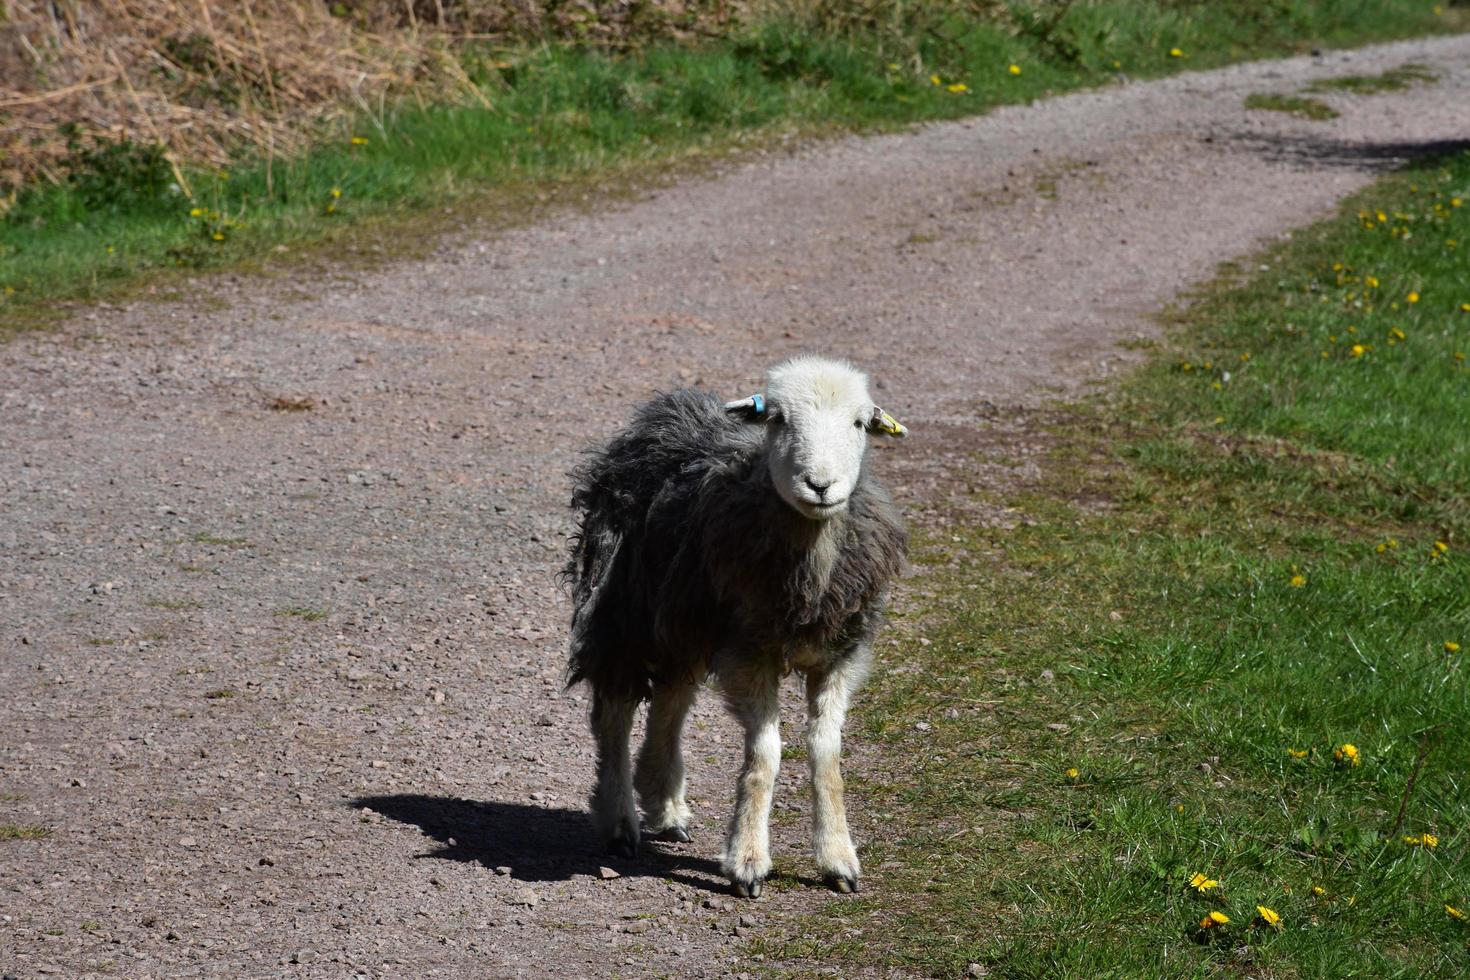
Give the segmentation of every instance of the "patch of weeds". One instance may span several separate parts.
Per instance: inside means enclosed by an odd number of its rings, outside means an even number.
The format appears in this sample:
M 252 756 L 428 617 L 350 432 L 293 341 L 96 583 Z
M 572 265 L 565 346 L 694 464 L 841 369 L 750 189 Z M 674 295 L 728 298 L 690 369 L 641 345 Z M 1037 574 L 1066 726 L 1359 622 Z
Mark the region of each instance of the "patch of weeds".
M 224 688 L 207 691 L 203 696 L 207 700 L 218 700 L 234 698 L 238 692 L 233 689 Z
M 1279 112 L 1318 121 L 1338 118 L 1340 114 L 1330 106 L 1320 100 L 1298 96 L 1261 93 L 1248 95 L 1244 103 L 1245 109 Z
M 0 841 L 21 840 L 41 840 L 50 837 L 52 832 L 50 828 L 36 825 L 0 824 Z
M 191 540 L 197 543 L 214 546 L 236 548 L 249 547 L 248 539 L 237 537 L 225 537 L 216 535 L 209 532 L 198 532 L 191 536 Z
M 0 802 L 10 803 L 13 802 L 23 802 L 26 798 L 25 794 L 9 792 L 0 793 Z
M 89 638 L 86 642 L 88 646 L 97 647 L 106 647 L 115 645 L 120 641 L 110 638 Z
M 288 607 L 276 611 L 276 616 L 298 618 L 308 622 L 313 622 L 321 620 L 327 617 L 327 611 L 310 607 Z
M 1405 90 L 1416 85 L 1434 83 L 1439 77 L 1425 65 L 1409 63 L 1376 75 L 1350 75 L 1321 80 L 1309 85 L 1302 90 L 1311 93 L 1346 92 L 1351 94 L 1368 95 Z

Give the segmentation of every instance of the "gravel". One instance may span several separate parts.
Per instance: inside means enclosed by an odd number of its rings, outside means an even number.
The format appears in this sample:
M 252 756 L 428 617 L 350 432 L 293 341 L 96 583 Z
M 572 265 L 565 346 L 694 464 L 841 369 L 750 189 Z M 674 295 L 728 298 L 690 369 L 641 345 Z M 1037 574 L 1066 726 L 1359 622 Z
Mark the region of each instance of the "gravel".
M 874 371 L 884 405 L 913 428 L 913 439 L 877 448 L 875 463 L 916 518 L 937 520 L 967 487 L 1035 471 L 985 460 L 986 440 L 1021 412 L 1113 374 L 1136 356 L 1118 342 L 1153 334 L 1151 314 L 1217 266 L 1320 216 L 1391 164 L 1470 131 L 1470 38 L 1459 37 L 1253 65 L 1082 94 L 890 137 L 848 140 L 760 157 L 626 201 L 494 236 L 464 230 L 427 259 L 371 271 L 331 268 L 264 282 L 224 275 L 198 279 L 179 301 L 139 299 L 0 345 L 0 643 L 0 821 L 50 826 L 53 835 L 0 849 L 0 956 L 8 973 L 204 976 L 574 976 L 635 972 L 724 977 L 752 964 L 716 866 L 739 743 L 713 698 L 700 703 L 688 741 L 696 842 L 649 845 L 640 860 L 606 866 L 582 813 L 593 766 L 584 695 L 561 687 L 567 603 L 555 578 L 568 526 L 566 471 L 652 390 L 697 381 L 730 395 L 748 392 L 769 362 L 802 349 L 846 354 Z M 1244 96 L 1334 74 L 1378 72 L 1412 60 L 1432 66 L 1442 80 L 1403 94 L 1325 97 L 1344 115 L 1324 123 L 1241 109 Z M 801 766 L 785 767 L 773 840 L 777 869 L 797 879 L 758 902 L 760 929 L 836 900 L 810 881 Z M 882 831 L 858 799 L 851 808 L 860 840 Z M 870 869 L 864 894 L 884 894 L 883 869 Z M 861 770 L 870 749 L 854 741 L 849 766 Z M 641 935 L 615 931 L 626 921 L 652 922 Z M 800 732 L 791 691 L 788 734 Z

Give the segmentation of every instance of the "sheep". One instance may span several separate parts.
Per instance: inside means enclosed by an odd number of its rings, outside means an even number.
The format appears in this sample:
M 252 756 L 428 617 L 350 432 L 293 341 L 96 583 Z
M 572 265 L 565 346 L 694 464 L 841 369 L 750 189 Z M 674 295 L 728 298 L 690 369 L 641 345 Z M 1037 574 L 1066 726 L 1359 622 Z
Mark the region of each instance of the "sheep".
M 645 829 L 657 838 L 688 843 L 692 815 L 686 801 L 681 731 L 699 685 L 712 676 L 728 708 L 744 729 L 744 756 L 721 864 L 737 896 L 758 897 L 770 869 L 767 822 L 781 754 L 777 694 L 782 676 L 795 669 L 805 676 L 815 859 L 829 887 L 844 894 L 858 890 L 861 866 L 847 826 L 840 768 L 841 734 L 850 699 L 870 668 L 888 588 L 907 556 L 907 534 L 890 495 L 868 471 L 867 434 L 905 435 L 908 430 L 872 402 L 865 375 L 845 362 L 801 355 L 769 370 L 763 393 L 725 404 L 708 392 L 683 388 L 654 398 L 637 411 L 630 425 L 575 469 L 572 505 L 578 517 L 565 572 L 573 597 L 568 684 L 588 683 L 598 768 L 590 805 L 594 822 L 610 852 L 633 858 L 640 840 L 639 797 Z M 632 770 L 629 745 L 635 709 L 650 701 L 646 736 Z

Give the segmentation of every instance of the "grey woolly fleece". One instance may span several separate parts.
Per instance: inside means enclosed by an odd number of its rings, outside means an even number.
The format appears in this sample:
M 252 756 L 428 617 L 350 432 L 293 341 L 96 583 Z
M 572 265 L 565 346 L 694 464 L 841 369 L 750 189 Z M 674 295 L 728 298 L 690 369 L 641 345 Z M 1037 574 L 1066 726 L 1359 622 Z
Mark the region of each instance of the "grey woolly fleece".
M 821 523 L 797 514 L 777 495 L 765 464 L 763 423 L 737 420 L 708 392 L 684 389 L 656 397 L 638 410 L 630 425 L 576 469 L 572 505 L 579 519 L 565 572 L 574 596 L 569 683 L 587 681 L 603 695 L 647 699 L 653 684 L 704 677 L 729 665 L 727 659 L 787 662 L 796 651 L 822 650 L 834 661 L 869 641 L 879 625 L 888 584 L 901 568 L 907 549 L 907 535 L 890 497 L 865 465 L 844 513 Z M 825 575 L 814 547 L 822 534 L 838 534 L 836 561 Z

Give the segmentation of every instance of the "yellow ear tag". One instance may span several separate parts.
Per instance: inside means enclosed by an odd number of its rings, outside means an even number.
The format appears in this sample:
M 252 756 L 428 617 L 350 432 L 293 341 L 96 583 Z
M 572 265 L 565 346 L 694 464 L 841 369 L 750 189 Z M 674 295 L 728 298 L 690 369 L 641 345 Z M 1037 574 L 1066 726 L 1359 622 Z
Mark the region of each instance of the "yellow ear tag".
M 906 427 L 885 411 L 880 410 L 881 417 L 878 427 L 886 434 L 897 437 L 903 437 L 907 435 L 908 431 Z

